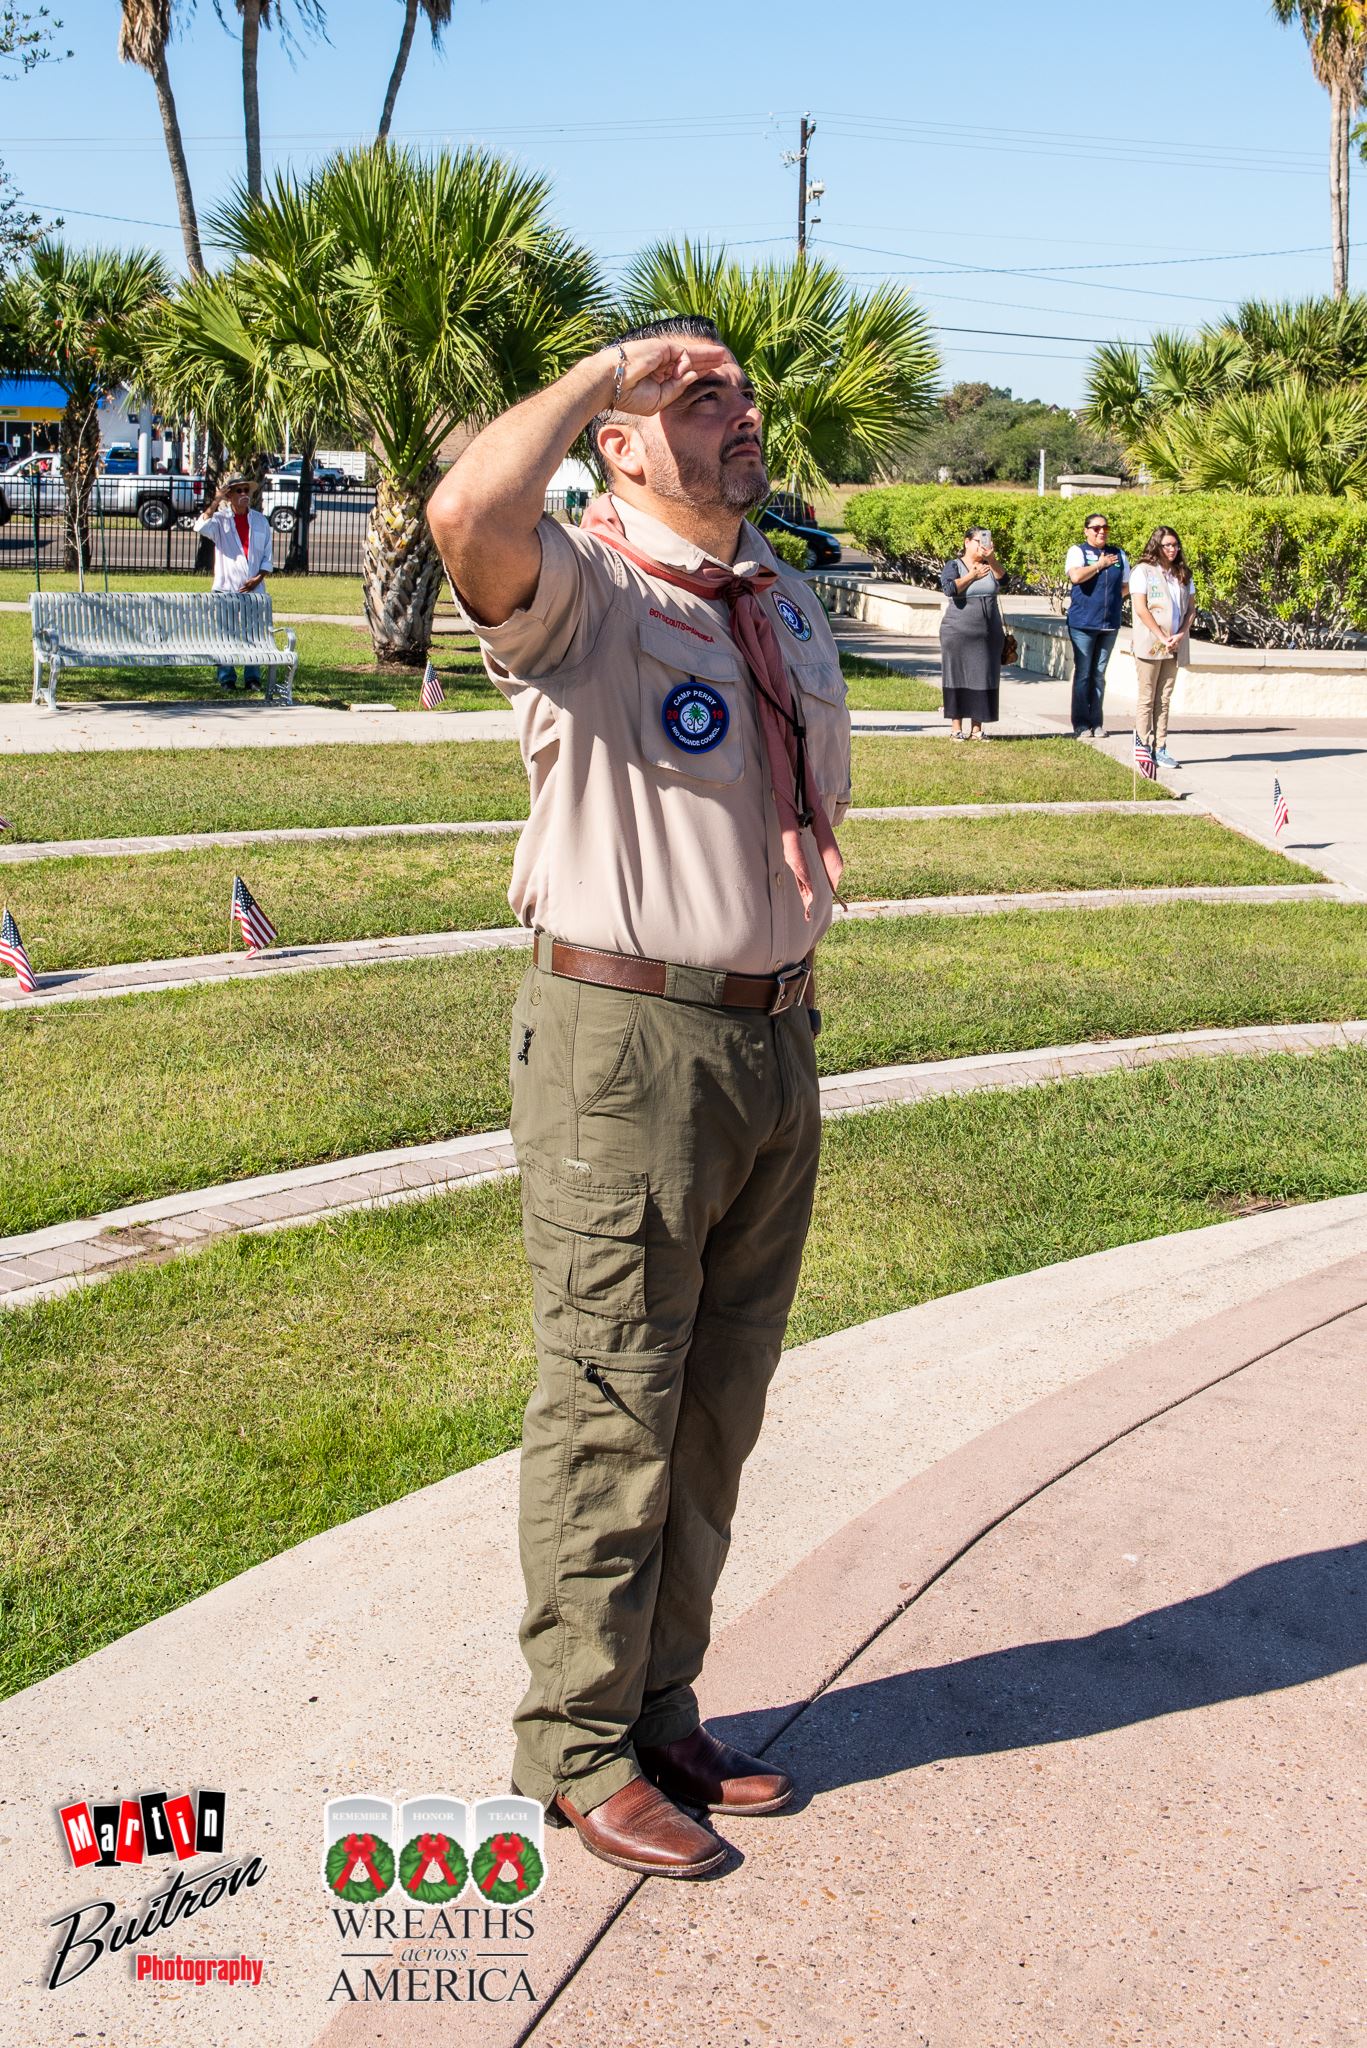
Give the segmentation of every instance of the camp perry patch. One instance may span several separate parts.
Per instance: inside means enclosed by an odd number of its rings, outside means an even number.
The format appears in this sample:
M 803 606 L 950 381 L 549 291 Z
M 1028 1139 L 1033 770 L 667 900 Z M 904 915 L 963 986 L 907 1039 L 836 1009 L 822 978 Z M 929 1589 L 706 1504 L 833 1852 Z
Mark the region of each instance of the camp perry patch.
M 661 715 L 665 734 L 673 745 L 690 754 L 708 752 L 725 738 L 730 722 L 730 711 L 724 699 L 717 690 L 691 676 L 687 681 L 672 688 L 664 699 Z
M 800 642 L 811 639 L 812 629 L 810 622 L 798 606 L 784 596 L 776 595 L 774 600 L 775 608 L 786 627 Z

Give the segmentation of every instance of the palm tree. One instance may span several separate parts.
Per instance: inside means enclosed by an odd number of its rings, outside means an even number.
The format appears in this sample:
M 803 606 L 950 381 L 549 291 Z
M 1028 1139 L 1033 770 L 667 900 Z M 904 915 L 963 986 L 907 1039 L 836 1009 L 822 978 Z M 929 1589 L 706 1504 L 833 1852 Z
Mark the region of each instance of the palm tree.
M 1341 299 L 1347 291 L 1349 240 L 1349 151 L 1352 114 L 1364 96 L 1364 65 L 1367 60 L 1367 0 L 1271 0 L 1273 14 L 1282 25 L 1298 23 L 1308 42 L 1315 78 L 1330 93 L 1330 181 L 1333 295 Z
M 812 257 L 744 269 L 721 253 L 685 243 L 656 245 L 637 257 L 627 271 L 620 310 L 623 325 L 683 311 L 709 316 L 754 382 L 764 418 L 766 455 L 773 478 L 792 490 L 811 494 L 836 481 L 855 458 L 877 469 L 886 465 L 933 416 L 939 362 L 925 314 L 904 291 L 886 285 L 869 294 L 853 293 L 837 269 Z
M 172 0 L 123 0 L 118 49 L 120 60 L 137 64 L 151 75 L 155 86 L 173 180 L 187 264 L 192 276 L 203 272 L 204 266 L 186 156 L 169 75 L 166 51 L 172 28 Z
M 287 20 L 283 13 L 284 0 L 233 0 L 242 23 L 242 69 L 247 192 L 259 198 L 262 188 L 262 172 L 258 69 L 260 31 L 277 23 L 287 48 L 291 41 Z M 294 0 L 306 31 L 325 33 L 325 11 L 321 0 Z M 224 0 L 213 0 L 221 20 Z
M 253 395 L 262 423 L 278 419 L 343 421 L 374 447 L 379 478 L 362 557 L 365 604 L 377 662 L 417 668 L 425 662 L 442 571 L 424 516 L 443 441 L 458 423 L 483 421 L 552 378 L 592 346 L 601 316 L 601 295 L 590 258 L 549 223 L 547 183 L 478 150 L 426 158 L 378 144 L 336 156 L 301 183 L 281 173 L 261 200 L 242 190 L 213 218 L 214 234 L 236 259 L 233 275 L 240 317 L 230 348 L 242 367 L 233 377 Z
M 160 256 L 144 250 L 72 249 L 49 237 L 33 248 L 26 269 L 0 283 L 0 371 L 40 373 L 60 383 L 67 393 L 59 440 L 68 522 L 66 566 L 82 570 L 90 552 L 89 504 L 99 458 L 98 404 L 102 394 L 139 371 L 139 324 L 151 305 L 170 290 L 170 275 Z
M 1363 423 L 1367 416 L 1367 297 L 1285 303 L 1247 302 L 1226 320 L 1209 325 L 1194 337 L 1156 334 L 1144 350 L 1114 343 L 1098 349 L 1089 372 L 1087 414 L 1092 423 L 1123 441 L 1130 463 L 1158 481 L 1184 487 L 1257 491 L 1278 495 L 1307 490 L 1359 496 L 1365 483 Z
M 440 49 L 442 32 L 450 23 L 454 0 L 404 0 L 404 21 L 395 63 L 389 80 L 377 135 L 378 140 L 385 141 L 389 134 L 395 104 L 411 51 L 420 6 L 428 21 L 434 49 Z

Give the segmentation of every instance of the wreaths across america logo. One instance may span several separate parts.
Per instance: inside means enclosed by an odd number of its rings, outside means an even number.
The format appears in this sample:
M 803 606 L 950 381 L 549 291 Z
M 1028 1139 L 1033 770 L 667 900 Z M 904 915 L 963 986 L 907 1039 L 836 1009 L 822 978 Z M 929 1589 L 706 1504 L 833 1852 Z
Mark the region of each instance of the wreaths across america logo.
M 398 1805 L 380 1796 L 360 1794 L 328 1801 L 323 1818 L 322 1875 L 343 1947 L 341 1968 L 328 1999 L 352 2002 L 535 2003 L 537 1997 L 527 1973 L 535 1917 L 527 1908 L 545 1883 L 544 1813 L 538 1802 L 511 1795 L 467 1802 L 436 1792 Z

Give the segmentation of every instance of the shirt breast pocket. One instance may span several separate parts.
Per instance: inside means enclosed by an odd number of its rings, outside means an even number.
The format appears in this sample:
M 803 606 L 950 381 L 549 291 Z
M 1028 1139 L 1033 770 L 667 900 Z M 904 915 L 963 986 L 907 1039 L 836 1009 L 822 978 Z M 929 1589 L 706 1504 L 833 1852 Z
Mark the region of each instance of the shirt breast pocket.
M 805 657 L 789 655 L 789 670 L 800 694 L 807 733 L 808 752 L 817 786 L 829 809 L 850 802 L 850 731 L 846 687 L 836 654 L 813 650 Z
M 733 645 L 694 638 L 693 634 L 643 619 L 639 628 L 641 749 L 646 764 L 691 783 L 731 784 L 740 780 L 745 770 L 745 744 L 741 712 L 746 678 L 741 657 Z

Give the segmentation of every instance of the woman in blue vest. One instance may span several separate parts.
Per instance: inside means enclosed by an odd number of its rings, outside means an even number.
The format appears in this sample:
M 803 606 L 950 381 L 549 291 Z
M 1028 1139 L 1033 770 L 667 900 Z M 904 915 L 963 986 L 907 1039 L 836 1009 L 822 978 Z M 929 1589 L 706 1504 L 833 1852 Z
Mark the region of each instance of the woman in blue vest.
M 1129 578 L 1129 565 L 1123 551 L 1108 547 L 1109 521 L 1099 512 L 1085 519 L 1083 543 L 1069 548 L 1064 568 L 1073 587 L 1068 616 L 1068 629 L 1074 655 L 1071 713 L 1074 738 L 1097 737 L 1101 731 L 1105 672 L 1121 623 L 1121 608 Z

